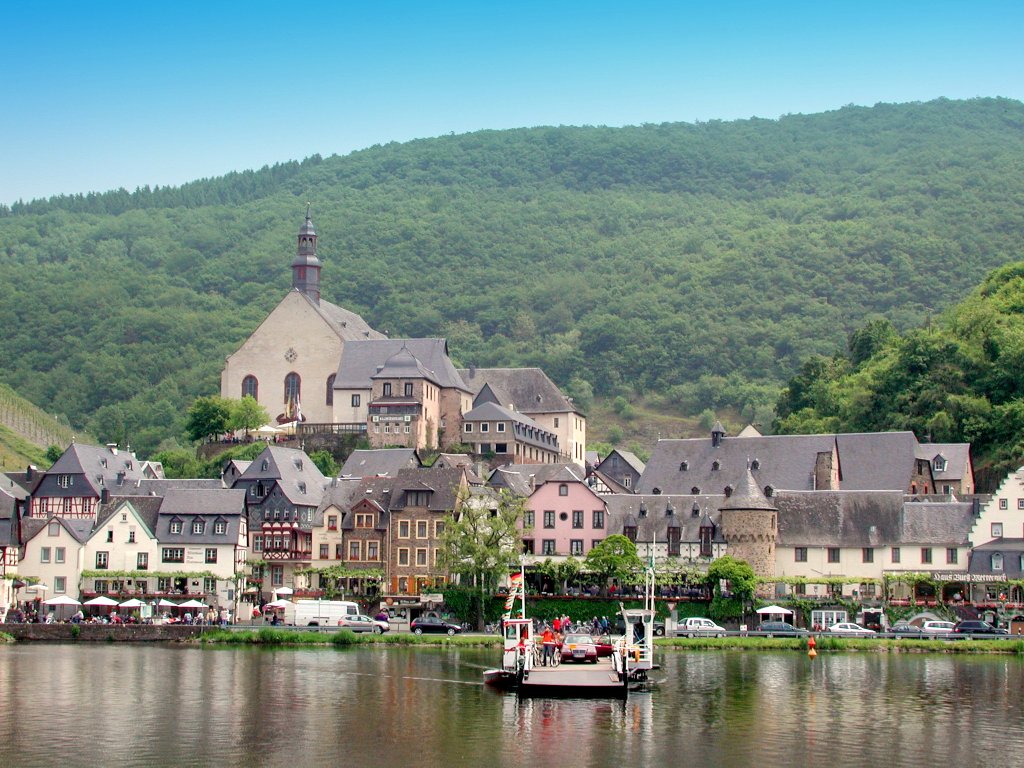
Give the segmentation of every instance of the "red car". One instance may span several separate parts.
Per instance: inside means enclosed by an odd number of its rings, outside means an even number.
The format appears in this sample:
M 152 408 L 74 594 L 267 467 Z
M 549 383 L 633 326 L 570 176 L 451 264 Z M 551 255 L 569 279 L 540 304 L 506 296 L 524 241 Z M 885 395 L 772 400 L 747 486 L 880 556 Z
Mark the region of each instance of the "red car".
M 592 636 L 585 634 L 578 634 L 572 633 L 564 637 L 561 649 L 561 659 L 563 663 L 571 661 L 597 663 L 598 657 L 597 647 Z

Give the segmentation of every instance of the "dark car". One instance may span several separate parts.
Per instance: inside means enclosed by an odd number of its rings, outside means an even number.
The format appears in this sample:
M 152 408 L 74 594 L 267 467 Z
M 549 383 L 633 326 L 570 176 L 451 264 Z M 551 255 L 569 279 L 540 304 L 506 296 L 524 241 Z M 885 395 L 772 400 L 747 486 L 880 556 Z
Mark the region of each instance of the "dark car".
M 769 637 L 779 636 L 780 637 L 788 637 L 804 636 L 809 634 L 808 630 L 796 627 L 786 622 L 778 621 L 763 622 L 756 627 L 755 632 L 763 634 Z
M 997 628 L 985 621 L 979 620 L 962 620 L 955 625 L 951 631 L 954 634 L 985 635 L 1008 635 L 1008 630 Z
M 461 626 L 450 622 L 445 621 L 435 616 L 426 616 L 415 619 L 411 622 L 410 629 L 414 634 L 420 635 L 424 633 L 443 633 L 451 636 L 461 632 Z

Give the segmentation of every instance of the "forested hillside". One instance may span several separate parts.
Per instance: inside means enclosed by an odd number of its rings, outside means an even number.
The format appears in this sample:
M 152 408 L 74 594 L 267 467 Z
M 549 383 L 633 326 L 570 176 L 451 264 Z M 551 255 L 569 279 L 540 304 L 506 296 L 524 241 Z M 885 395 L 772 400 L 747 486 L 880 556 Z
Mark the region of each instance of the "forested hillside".
M 792 433 L 908 429 L 933 442 L 972 442 L 979 490 L 992 491 L 1008 470 L 1019 468 L 1024 457 L 1024 261 L 995 269 L 971 295 L 926 326 L 899 334 L 886 319 L 871 320 L 851 335 L 847 354 L 809 359 L 785 389 L 778 404 L 778 431 Z
M 620 129 L 562 127 L 483 132 L 376 147 L 344 157 L 316 158 L 166 189 L 59 198 L 0 209 L 0 351 L 6 363 L 0 377 L 48 411 L 60 411 L 104 441 L 129 441 L 143 453 L 181 432 L 184 407 L 197 395 L 216 392 L 223 359 L 247 336 L 290 285 L 289 265 L 307 200 L 320 236 L 324 297 L 355 310 L 390 335 L 446 335 L 460 364 L 541 366 L 586 404 L 588 394 L 634 396 L 688 414 L 728 406 L 766 423 L 782 383 L 812 354 L 832 354 L 868 316 L 885 316 L 900 330 L 916 327 L 960 298 L 992 268 L 1019 258 L 1024 219 L 1024 104 L 1007 99 L 878 106 L 772 120 L 652 125 Z

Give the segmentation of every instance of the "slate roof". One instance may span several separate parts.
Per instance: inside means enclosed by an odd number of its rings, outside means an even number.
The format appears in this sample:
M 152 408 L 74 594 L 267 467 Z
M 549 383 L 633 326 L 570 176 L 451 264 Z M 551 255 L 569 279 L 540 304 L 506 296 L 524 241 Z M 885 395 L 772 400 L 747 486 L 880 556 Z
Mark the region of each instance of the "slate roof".
M 951 481 L 963 479 L 964 470 L 970 463 L 970 443 L 941 444 L 937 443 L 924 443 L 917 446 L 917 457 L 932 462 L 936 456 L 941 455 L 947 460 L 946 469 L 940 472 L 933 469 L 933 473 L 935 481 Z
M 441 386 L 441 383 L 434 372 L 426 368 L 421 362 L 407 347 L 403 346 L 399 351 L 387 358 L 380 370 L 371 375 L 371 379 L 424 379 Z
M 843 547 L 849 548 L 910 545 L 935 546 L 966 546 L 973 519 L 973 505 L 968 502 L 906 502 L 904 494 L 898 491 L 839 491 L 793 492 L 784 491 L 773 497 L 778 513 L 778 546 Z
M 1019 579 L 1024 578 L 1024 571 L 1021 567 L 1024 554 L 1024 539 L 1000 538 L 976 547 L 971 552 L 969 558 L 968 572 L 973 574 L 997 575 L 1010 579 Z M 992 567 L 992 556 L 995 552 L 1003 555 L 1003 567 L 1001 571 L 995 571 Z
M 391 485 L 393 490 L 391 505 L 391 509 L 402 509 L 406 507 L 406 491 L 431 490 L 428 507 L 429 511 L 452 511 L 455 507 L 458 493 L 464 476 L 464 468 L 420 468 L 400 470 L 395 480 Z
M 332 478 L 324 489 L 323 496 L 317 511 L 319 518 L 325 510 L 333 506 L 340 510 L 347 510 L 351 504 L 358 500 L 358 495 L 363 487 L 365 480 L 361 478 Z
M 736 480 L 748 463 L 757 460 L 758 466 L 753 472 L 759 486 L 796 491 L 815 490 L 815 467 L 818 454 L 837 450 L 841 490 L 898 490 L 908 493 L 913 472 L 917 442 L 912 432 L 878 433 L 736 437 L 724 436 L 717 448 L 709 438 L 659 440 L 637 485 L 637 492 L 648 493 L 659 487 L 663 493 L 684 493 L 695 486 L 703 492 L 717 492 Z M 713 469 L 714 461 L 719 461 L 719 470 Z
M 618 449 L 614 449 L 605 458 L 601 460 L 596 469 L 601 470 L 606 461 L 614 455 L 612 454 L 617 454 L 622 461 L 639 474 L 643 474 L 645 467 L 645 463 L 638 458 L 635 454 L 629 451 Z
M 725 496 L 662 495 L 610 494 L 602 497 L 607 506 L 606 527 L 608 534 L 622 534 L 625 526 L 635 526 L 637 530 L 637 541 L 666 543 L 668 539 L 668 527 L 680 528 L 680 541 L 684 543 L 699 542 L 699 530 L 702 518 L 707 516 L 715 526 L 714 542 L 723 542 L 720 527 L 720 506 L 725 500 Z M 694 514 L 695 504 L 698 514 Z M 667 513 L 671 507 L 672 514 Z
M 341 338 L 346 342 L 369 339 L 381 339 L 386 338 L 383 334 L 375 330 L 358 314 L 322 299 L 318 303 L 297 288 L 291 289 L 296 292 L 306 300 Z
M 474 397 L 478 395 L 485 385 L 489 385 L 501 404 L 526 414 L 555 413 L 580 413 L 570 399 L 564 395 L 545 373 L 539 368 L 471 368 L 458 370 Z
M 25 500 L 43 475 L 38 470 L 34 470 L 32 478 L 30 479 L 27 472 L 7 472 L 0 475 L 0 483 L 5 491 L 19 500 Z
M 220 489 L 215 491 L 205 490 L 170 490 L 160 507 L 155 534 L 161 544 L 214 544 L 227 545 L 236 543 L 240 534 L 241 521 L 245 512 L 245 491 L 241 489 Z M 192 522 L 198 518 L 205 522 L 203 533 L 197 534 L 192 532 Z M 170 527 L 171 521 L 176 518 L 183 522 L 181 533 L 172 533 Z M 214 523 L 221 518 L 226 524 L 226 534 L 216 534 Z
M 395 476 L 400 469 L 419 467 L 420 463 L 415 449 L 406 448 L 368 450 L 358 449 L 353 451 L 345 462 L 340 472 L 340 476 L 355 477 L 371 477 L 381 475 Z
M 0 489 L 0 547 L 16 547 L 21 545 L 18 539 L 18 521 L 16 515 L 16 497 L 5 489 Z
M 131 452 L 106 446 L 97 446 L 78 443 L 72 443 L 51 467 L 43 473 L 46 481 L 50 481 L 58 475 L 81 475 L 97 497 L 101 488 L 117 486 L 119 476 L 124 483 L 146 478 L 145 463 L 138 460 Z M 88 495 L 77 492 L 75 495 Z
M 410 339 L 381 339 L 352 341 L 344 345 L 335 380 L 335 389 L 371 389 L 371 378 L 395 355 L 405 349 L 415 358 L 423 369 L 431 374 L 431 379 L 444 388 L 453 388 L 469 392 L 468 388 L 450 360 L 446 340 L 442 338 Z
M 106 487 L 112 497 L 163 496 L 170 490 L 215 490 L 224 488 L 223 482 L 219 479 L 197 478 L 183 478 L 181 479 L 141 479 L 119 485 L 115 483 Z
M 914 434 L 907 432 L 893 432 L 838 434 L 834 435 L 838 447 L 841 476 L 840 487 L 845 490 L 901 490 L 908 493 L 914 470 L 918 443 Z
M 342 530 L 354 530 L 355 513 L 351 510 L 365 500 L 371 502 L 379 513 L 376 530 L 386 530 L 389 524 L 391 499 L 398 496 L 398 492 L 394 490 L 394 478 L 369 478 L 359 481 L 351 496 L 342 518 L 341 525 Z
M 529 496 L 535 488 L 557 474 L 565 467 L 572 467 L 577 475 L 583 477 L 583 469 L 574 464 L 568 463 L 553 463 L 549 464 L 511 464 L 499 467 L 488 477 L 488 486 L 507 489 L 520 496 Z
M 268 445 L 235 482 L 235 487 L 247 487 L 255 481 L 276 482 L 287 500 L 294 505 L 319 507 L 326 481 L 320 471 L 304 451 L 272 445 Z
M 731 510 L 763 510 L 774 511 L 776 508 L 766 496 L 757 483 L 750 468 L 745 471 L 740 480 L 720 508 Z

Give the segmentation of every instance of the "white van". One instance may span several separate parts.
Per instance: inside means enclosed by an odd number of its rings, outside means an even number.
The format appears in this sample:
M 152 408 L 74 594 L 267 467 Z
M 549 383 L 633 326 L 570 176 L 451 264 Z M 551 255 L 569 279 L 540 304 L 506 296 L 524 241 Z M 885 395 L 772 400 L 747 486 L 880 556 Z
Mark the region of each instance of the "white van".
M 339 619 L 345 616 L 360 614 L 358 603 L 347 601 L 317 600 L 313 599 L 302 599 L 295 601 L 294 616 L 293 622 L 295 626 L 309 626 L 336 627 Z
M 691 617 L 685 619 L 677 625 L 676 635 L 682 637 L 706 637 L 710 636 L 719 637 L 725 637 L 726 630 L 711 620 L 706 618 L 702 618 Z

